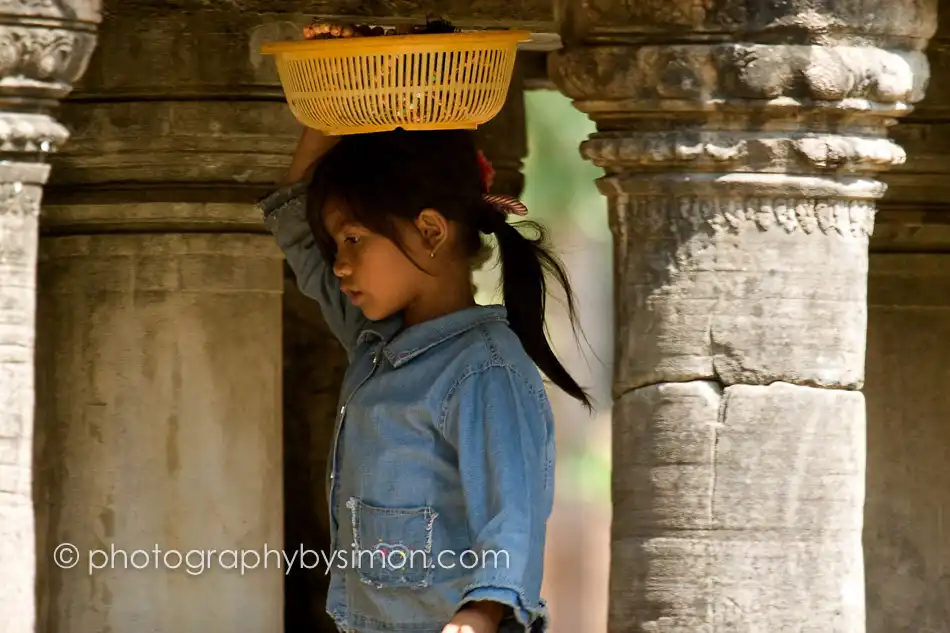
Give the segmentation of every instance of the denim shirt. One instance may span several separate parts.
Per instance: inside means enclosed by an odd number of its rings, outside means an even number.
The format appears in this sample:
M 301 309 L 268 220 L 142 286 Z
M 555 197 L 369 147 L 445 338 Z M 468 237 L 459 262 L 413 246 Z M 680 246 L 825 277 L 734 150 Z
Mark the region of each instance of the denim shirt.
M 401 314 L 374 323 L 346 300 L 330 267 L 323 261 L 305 216 L 305 182 L 276 190 L 258 205 L 295 275 L 301 292 L 318 301 L 329 327 L 346 349 L 349 361 L 340 398 L 328 468 L 327 486 L 331 536 L 330 571 L 327 610 L 343 633 L 440 633 L 464 602 L 487 599 L 509 606 L 498 631 L 542 633 L 548 629 L 548 609 L 540 596 L 546 527 L 553 503 L 554 436 L 552 412 L 540 374 L 508 323 L 503 305 L 475 306 L 402 329 Z

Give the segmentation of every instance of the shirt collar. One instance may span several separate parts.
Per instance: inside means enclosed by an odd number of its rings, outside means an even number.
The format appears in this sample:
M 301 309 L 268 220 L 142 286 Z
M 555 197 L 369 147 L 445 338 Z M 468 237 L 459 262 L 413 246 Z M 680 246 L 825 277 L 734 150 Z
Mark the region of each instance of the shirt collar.
M 503 305 L 478 305 L 447 314 L 412 326 L 400 331 L 401 323 L 401 316 L 374 323 L 364 329 L 357 340 L 360 344 L 373 334 L 380 339 L 388 341 L 382 351 L 395 368 L 408 362 L 417 356 L 447 340 L 485 323 L 496 321 L 507 323 L 507 311 Z

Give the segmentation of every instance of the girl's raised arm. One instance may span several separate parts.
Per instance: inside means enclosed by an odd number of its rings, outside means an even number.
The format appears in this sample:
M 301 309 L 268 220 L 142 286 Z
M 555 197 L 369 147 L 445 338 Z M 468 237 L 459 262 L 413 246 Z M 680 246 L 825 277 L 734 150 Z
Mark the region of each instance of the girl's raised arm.
M 338 137 L 325 135 L 317 130 L 307 127 L 302 134 L 294 153 L 290 165 L 281 185 L 288 186 L 309 178 L 318 160 L 338 142 Z
M 326 136 L 308 127 L 301 137 L 288 170 L 278 189 L 258 202 L 267 227 L 274 236 L 297 280 L 297 285 L 304 294 L 318 302 L 324 317 L 331 330 L 351 356 L 359 333 L 366 321 L 358 307 L 352 306 L 340 289 L 339 282 L 332 269 L 323 259 L 307 219 L 305 199 L 310 176 L 318 160 L 337 142 L 338 138 Z

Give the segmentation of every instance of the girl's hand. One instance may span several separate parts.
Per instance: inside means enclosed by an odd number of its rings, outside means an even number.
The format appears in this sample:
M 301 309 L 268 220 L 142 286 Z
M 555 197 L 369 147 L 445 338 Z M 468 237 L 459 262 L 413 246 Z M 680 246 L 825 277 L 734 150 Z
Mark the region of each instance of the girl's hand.
M 338 137 L 328 136 L 317 130 L 306 127 L 301 136 L 292 158 L 291 163 L 280 184 L 287 185 L 296 183 L 310 176 L 318 160 L 338 142 Z M 378 35 L 383 34 L 383 29 L 379 27 L 372 28 L 366 25 L 354 25 L 335 23 L 324 23 L 314 22 L 304 28 L 304 35 L 307 40 Z
M 503 613 L 503 608 L 501 604 L 490 602 L 475 602 L 467 605 L 456 613 L 447 626 L 443 629 L 442 633 L 496 633 Z

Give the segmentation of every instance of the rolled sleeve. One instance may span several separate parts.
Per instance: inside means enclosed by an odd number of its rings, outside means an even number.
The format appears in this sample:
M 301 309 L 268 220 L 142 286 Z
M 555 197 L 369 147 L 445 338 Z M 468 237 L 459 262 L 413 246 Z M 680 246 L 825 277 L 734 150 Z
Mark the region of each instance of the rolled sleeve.
M 489 601 L 499 603 L 510 608 L 517 622 L 526 630 L 536 630 L 533 625 L 541 617 L 540 608 L 533 612 L 526 608 L 524 598 L 518 591 L 508 588 L 493 586 L 480 586 L 467 590 L 459 606 L 474 602 Z M 542 626 L 536 629 L 544 630 Z
M 335 336 L 350 354 L 360 333 L 367 320 L 358 308 L 351 305 L 340 289 L 339 282 L 330 265 L 324 261 L 306 216 L 306 194 L 308 182 L 301 181 L 280 188 L 260 200 L 256 206 L 262 214 L 265 225 L 275 238 L 296 278 L 298 288 L 305 295 L 318 302 L 325 320 Z
M 540 595 L 543 568 L 546 527 L 553 500 L 549 477 L 553 464 L 552 428 L 541 399 L 515 369 L 507 366 L 492 366 L 463 380 L 450 398 L 443 426 L 445 437 L 456 449 L 470 533 L 473 537 L 472 548 L 481 562 L 470 570 L 472 578 L 466 588 L 460 605 L 474 601 L 489 600 L 511 607 L 514 616 L 524 630 L 544 631 L 547 617 L 545 604 Z

